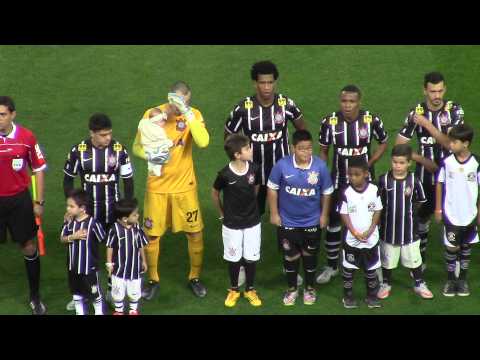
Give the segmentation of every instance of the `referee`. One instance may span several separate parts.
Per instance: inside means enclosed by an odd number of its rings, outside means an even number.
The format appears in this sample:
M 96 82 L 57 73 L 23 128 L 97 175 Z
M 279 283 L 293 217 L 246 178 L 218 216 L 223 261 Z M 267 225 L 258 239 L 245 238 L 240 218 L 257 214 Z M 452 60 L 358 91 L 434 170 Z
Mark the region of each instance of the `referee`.
M 0 171 L 2 178 L 0 185 L 0 224 L 9 229 L 13 241 L 18 243 L 24 256 L 30 291 L 30 307 L 34 315 L 46 315 L 46 308 L 40 299 L 39 287 L 40 277 L 40 259 L 34 239 L 37 229 L 34 214 L 40 217 L 43 213 L 44 199 L 44 171 L 47 165 L 35 137 L 31 131 L 13 122 L 16 116 L 15 104 L 9 96 L 0 96 Z M 38 200 L 34 204 L 29 191 L 30 177 L 26 167 L 30 167 L 35 174 L 37 183 Z

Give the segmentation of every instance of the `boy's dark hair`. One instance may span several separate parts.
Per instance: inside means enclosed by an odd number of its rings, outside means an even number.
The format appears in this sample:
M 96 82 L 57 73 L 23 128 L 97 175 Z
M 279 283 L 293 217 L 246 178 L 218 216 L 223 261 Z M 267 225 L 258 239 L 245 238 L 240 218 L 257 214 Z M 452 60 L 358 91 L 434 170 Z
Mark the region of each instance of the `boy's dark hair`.
M 77 205 L 79 207 L 84 207 L 88 213 L 89 206 L 90 204 L 90 200 L 88 195 L 87 192 L 82 189 L 72 189 L 68 194 L 67 199 L 69 198 L 73 200 Z
M 0 96 L 0 105 L 2 105 L 6 107 L 11 112 L 16 111 L 15 105 L 13 100 L 11 97 L 7 96 Z
M 123 218 L 124 217 L 129 217 L 132 212 L 136 209 L 138 208 L 138 202 L 136 198 L 132 198 L 134 199 L 121 199 L 117 202 L 114 205 L 114 213 L 115 219 L 119 220 Z
M 443 81 L 445 84 L 445 80 L 443 75 L 439 72 L 429 72 L 431 73 L 427 73 L 424 78 L 424 88 L 427 88 L 427 84 L 429 83 L 433 84 L 437 84 Z
M 391 154 L 392 157 L 402 156 L 407 158 L 407 161 L 410 161 L 412 158 L 412 149 L 410 145 L 408 144 L 398 144 L 393 147 Z
M 293 133 L 292 138 L 292 142 L 293 146 L 296 146 L 299 142 L 304 141 L 309 141 L 313 142 L 312 136 L 310 132 L 308 130 L 302 129 L 304 130 L 298 130 Z
M 468 125 L 466 124 L 460 124 L 458 125 L 453 127 L 448 134 L 449 138 L 456 140 L 459 140 L 463 142 L 468 141 L 470 145 L 471 144 L 473 139 L 474 133 L 473 129 Z
M 110 119 L 106 114 L 100 113 L 95 113 L 90 117 L 89 122 L 89 130 L 96 132 L 97 131 L 104 130 L 108 130 L 112 129 L 112 123 Z
M 183 81 L 177 81 L 170 87 L 170 91 L 173 92 L 179 91 L 183 94 L 186 95 L 191 92 L 190 86 L 185 82 Z
M 340 93 L 345 92 L 355 93 L 358 94 L 358 98 L 361 99 L 362 95 L 361 90 L 356 85 L 350 84 L 352 85 L 346 85 L 346 86 L 342 88 Z
M 369 171 L 369 169 L 368 162 L 362 157 L 358 156 L 350 159 L 349 158 L 348 164 L 348 168 L 357 168 L 361 169 L 365 171 Z
M 250 142 L 249 138 L 244 135 L 240 134 L 230 134 L 225 141 L 224 148 L 225 151 L 230 160 L 235 160 L 235 153 L 240 153 L 242 148 L 249 145 L 251 143 Z
M 277 68 L 275 64 L 270 61 L 261 61 L 254 64 L 253 65 L 251 69 L 251 78 L 252 80 L 257 81 L 258 79 L 258 75 L 267 75 L 272 74 L 274 78 L 274 80 L 277 80 L 279 76 L 279 73 Z

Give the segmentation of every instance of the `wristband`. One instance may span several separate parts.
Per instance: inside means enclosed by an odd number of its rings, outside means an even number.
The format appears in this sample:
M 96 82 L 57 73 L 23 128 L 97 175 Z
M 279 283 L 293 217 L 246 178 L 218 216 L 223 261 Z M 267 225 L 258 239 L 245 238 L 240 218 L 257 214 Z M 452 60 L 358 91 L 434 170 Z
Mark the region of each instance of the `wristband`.
M 107 268 L 113 267 L 114 265 L 114 263 L 108 262 L 105 263 L 105 264 Z

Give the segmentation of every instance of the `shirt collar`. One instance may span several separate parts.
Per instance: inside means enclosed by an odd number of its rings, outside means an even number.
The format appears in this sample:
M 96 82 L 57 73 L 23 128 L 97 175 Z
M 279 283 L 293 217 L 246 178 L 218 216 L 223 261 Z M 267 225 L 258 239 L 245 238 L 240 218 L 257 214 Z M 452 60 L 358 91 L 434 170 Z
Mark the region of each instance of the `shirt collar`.
M 12 130 L 6 137 L 6 138 L 13 139 L 15 138 L 16 131 L 17 127 L 16 127 L 15 123 L 12 122 Z
M 296 168 L 307 170 L 309 170 L 311 168 L 313 161 L 313 155 L 311 156 L 311 160 L 309 164 L 306 168 L 300 168 L 297 164 L 295 159 L 295 155 L 293 153 L 292 157 L 293 161 L 293 166 Z

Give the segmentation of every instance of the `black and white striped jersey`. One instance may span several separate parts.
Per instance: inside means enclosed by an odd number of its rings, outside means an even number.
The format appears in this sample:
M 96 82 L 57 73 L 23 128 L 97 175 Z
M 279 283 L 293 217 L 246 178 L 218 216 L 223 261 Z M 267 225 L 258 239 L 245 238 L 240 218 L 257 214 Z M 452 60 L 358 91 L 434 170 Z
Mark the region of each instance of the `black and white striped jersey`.
M 417 134 L 419 154 L 426 158 L 432 160 L 439 165 L 441 159 L 451 153 L 435 142 L 436 141 L 426 129 L 416 124 L 413 120 L 415 113 L 425 116 L 442 133 L 447 134 L 449 129 L 464 122 L 464 111 L 460 105 L 451 101 L 446 101 L 444 107 L 437 111 L 433 111 L 429 110 L 425 102 L 419 104 L 409 112 L 404 122 L 404 127 L 400 130 L 399 135 L 408 139 L 411 139 L 415 133 Z M 429 172 L 420 163 L 416 163 L 416 174 L 424 185 L 426 183 L 435 184 L 435 175 Z
M 112 263 L 114 263 L 112 274 L 120 278 L 131 280 L 139 279 L 142 269 L 142 264 L 140 252 L 140 249 L 149 244 L 145 234 L 137 224 L 128 229 L 118 222 L 115 222 L 109 229 L 106 246 L 113 249 Z
M 99 259 L 98 244 L 102 242 L 106 235 L 102 225 L 89 215 L 87 218 L 81 221 L 73 220 L 64 223 L 61 234 L 61 236 L 68 236 L 73 234 L 78 231 L 83 229 L 87 231 L 87 236 L 85 240 L 75 240 L 68 244 L 68 270 L 77 274 L 87 275 L 98 270 L 98 261 Z
M 225 129 L 227 133 L 235 133 L 242 132 L 250 139 L 253 150 L 253 162 L 260 166 L 260 185 L 266 185 L 271 170 L 276 163 L 283 157 L 289 155 L 289 151 L 288 121 L 294 121 L 302 117 L 302 113 L 293 100 L 281 94 L 275 94 L 273 104 L 268 107 L 263 107 L 258 101 L 255 95 L 246 98 L 240 102 L 235 107 L 231 112 L 226 122 Z
M 333 146 L 332 181 L 335 189 L 343 188 L 349 183 L 347 172 L 349 159 L 360 156 L 368 161 L 370 157 L 370 148 L 373 138 L 380 143 L 384 143 L 388 140 L 388 135 L 379 116 L 372 114 L 366 110 L 360 110 L 359 115 L 354 121 L 347 121 L 344 117 L 341 111 L 332 113 L 322 119 L 319 135 L 319 143 L 323 146 Z M 370 169 L 370 181 L 375 178 L 373 165 Z
M 72 147 L 69 153 L 64 168 L 65 174 L 74 177 L 80 175 L 82 188 L 88 193 L 92 203 L 92 215 L 99 221 L 105 224 L 109 224 L 115 221 L 113 214 L 113 204 L 120 199 L 120 192 L 119 190 L 120 178 L 129 178 L 133 176 L 133 169 L 126 148 L 113 139 L 108 147 L 101 149 L 97 148 L 92 145 L 91 140 L 86 140 Z
M 408 245 L 416 240 L 414 205 L 416 203 L 423 203 L 427 201 L 424 190 L 419 178 L 414 173 L 408 173 L 407 177 L 403 179 L 396 179 L 393 175 L 391 171 L 380 176 L 378 185 L 383 205 L 382 217 L 380 229 L 380 233 L 381 239 L 387 243 L 394 245 Z

